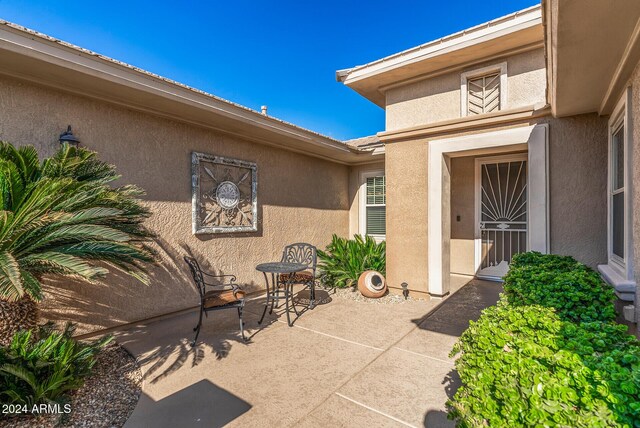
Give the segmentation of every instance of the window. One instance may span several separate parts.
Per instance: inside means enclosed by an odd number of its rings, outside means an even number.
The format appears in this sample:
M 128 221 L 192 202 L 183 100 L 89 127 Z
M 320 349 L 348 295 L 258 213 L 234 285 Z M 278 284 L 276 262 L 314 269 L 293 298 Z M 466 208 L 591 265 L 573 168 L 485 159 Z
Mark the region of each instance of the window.
M 611 161 L 610 205 L 611 209 L 611 222 L 610 226 L 611 240 L 611 252 L 613 257 L 618 259 L 619 262 L 624 262 L 625 256 L 624 246 L 625 240 L 625 167 L 624 169 L 625 152 L 624 123 L 620 123 L 613 131 L 611 137 L 611 153 L 610 157 Z
M 384 173 L 380 172 L 368 172 L 362 174 L 361 201 L 360 229 L 360 233 L 373 236 L 384 240 L 386 233 L 386 182 Z
M 506 108 L 507 72 L 507 64 L 505 62 L 495 65 L 465 72 L 461 74 L 461 116 L 465 116 L 489 113 L 501 110 Z
M 606 281 L 614 287 L 618 296 L 624 300 L 633 301 L 636 288 L 634 277 L 634 268 L 632 222 L 632 197 L 630 189 L 633 167 L 630 148 L 632 147 L 632 134 L 629 126 L 630 122 L 631 88 L 627 88 L 611 115 L 608 127 L 608 186 L 607 195 L 608 217 L 607 225 L 608 249 L 608 263 L 597 267 Z
M 609 123 L 608 188 L 608 250 L 610 267 L 616 270 L 621 277 L 629 279 L 633 278 L 631 251 L 632 247 L 631 214 L 631 195 L 629 191 L 629 185 L 631 178 L 631 161 L 629 149 L 631 145 L 631 134 L 629 130 L 628 108 L 631 90 L 627 90 L 612 113 Z

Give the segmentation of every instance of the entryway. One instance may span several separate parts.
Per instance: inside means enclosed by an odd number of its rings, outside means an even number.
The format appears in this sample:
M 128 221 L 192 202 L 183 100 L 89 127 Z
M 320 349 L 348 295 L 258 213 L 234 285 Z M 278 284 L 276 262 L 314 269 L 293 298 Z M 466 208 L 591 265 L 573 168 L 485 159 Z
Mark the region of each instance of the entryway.
M 474 134 L 428 141 L 428 258 L 428 289 L 431 296 L 444 296 L 450 292 L 449 275 L 472 270 L 471 274 L 477 274 L 479 270 L 498 265 L 503 261 L 509 261 L 513 252 L 523 251 L 523 240 L 526 244 L 524 250 L 549 252 L 548 167 L 548 124 L 537 124 L 496 131 L 481 132 Z M 471 177 L 465 177 L 466 183 L 471 183 L 470 195 L 463 197 L 456 196 L 456 163 L 459 158 L 501 156 L 515 153 L 526 153 L 526 161 L 504 161 L 505 165 L 496 167 L 501 173 L 494 172 L 494 181 L 489 180 L 485 183 L 490 187 L 498 178 L 503 179 L 502 169 L 506 168 L 509 178 L 508 198 L 516 190 L 513 200 L 505 200 L 495 187 L 496 197 L 491 196 L 494 202 L 502 201 L 502 205 L 494 206 L 492 217 L 485 220 L 485 237 L 485 266 L 475 246 L 482 247 L 482 232 L 474 233 L 474 228 L 480 229 L 480 221 L 475 219 L 476 211 L 473 200 L 480 195 L 479 191 L 474 192 L 473 159 L 469 168 L 464 168 Z M 521 180 L 510 177 L 521 167 L 526 176 Z M 491 272 L 486 277 L 500 277 L 500 272 Z M 505 238 L 501 248 L 495 244 Z M 506 189 L 505 182 L 501 182 L 501 191 Z M 516 199 L 521 189 L 524 196 Z M 455 206 L 463 200 L 463 207 Z

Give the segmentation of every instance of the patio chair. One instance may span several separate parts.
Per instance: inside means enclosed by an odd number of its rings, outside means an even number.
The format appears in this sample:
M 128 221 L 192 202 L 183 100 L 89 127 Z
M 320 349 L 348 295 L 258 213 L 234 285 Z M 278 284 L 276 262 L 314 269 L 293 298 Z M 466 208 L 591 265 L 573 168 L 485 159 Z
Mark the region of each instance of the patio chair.
M 307 265 L 307 269 L 303 271 L 292 274 L 281 274 L 279 279 L 282 284 L 290 279 L 290 275 L 293 275 L 292 284 L 301 284 L 310 289 L 310 295 L 309 308 L 312 309 L 315 304 L 315 290 L 316 276 L 317 254 L 317 248 L 311 244 L 303 243 L 294 243 L 296 244 L 287 245 L 284 249 L 281 262 L 296 263 Z
M 194 340 L 191 343 L 191 347 L 195 346 L 202 324 L 202 318 L 203 312 L 206 317 L 208 312 L 218 310 L 236 308 L 240 322 L 240 329 L 243 340 L 246 340 L 244 333 L 244 325 L 242 316 L 245 300 L 245 292 L 235 283 L 236 279 L 236 275 L 215 275 L 202 271 L 198 262 L 193 257 L 185 256 L 184 259 L 189 267 L 200 296 L 200 310 L 198 323 L 194 329 L 196 333 Z M 216 284 L 209 283 L 204 280 L 205 276 L 208 278 L 216 278 L 222 280 L 229 278 L 228 283 Z M 207 292 L 207 287 L 215 288 L 208 291 Z

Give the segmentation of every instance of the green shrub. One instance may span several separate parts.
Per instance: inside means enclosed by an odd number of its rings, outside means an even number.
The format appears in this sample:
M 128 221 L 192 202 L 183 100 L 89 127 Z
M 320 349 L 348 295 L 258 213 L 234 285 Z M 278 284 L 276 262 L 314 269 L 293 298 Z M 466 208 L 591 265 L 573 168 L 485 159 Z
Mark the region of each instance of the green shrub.
M 377 271 L 384 275 L 386 274 L 386 247 L 384 241 L 377 243 L 374 238 L 367 236 L 355 235 L 353 240 L 341 238 L 334 234 L 331 242 L 324 251 L 318 251 L 320 276 L 324 284 L 342 288 L 356 285 L 359 277 L 364 271 L 371 270 Z
M 625 332 L 625 327 L 613 323 L 599 322 L 576 324 L 562 320 L 551 308 L 539 306 L 511 306 L 504 297 L 497 306 L 486 309 L 480 319 L 470 325 L 452 351 L 452 355 L 462 352 L 455 364 L 463 384 L 448 404 L 451 418 L 458 419 L 458 426 L 469 427 L 482 426 L 517 427 L 540 426 L 579 426 L 583 427 L 640 426 L 640 343 Z
M 73 326 L 69 324 L 62 332 L 54 330 L 50 325 L 43 326 L 37 332 L 29 331 L 22 331 L 14 335 L 11 346 L 0 348 L 0 402 L 7 404 L 18 404 L 30 407 L 34 405 L 62 401 L 66 392 L 80 388 L 94 365 L 96 354 L 112 340 L 110 336 L 88 344 L 81 343 L 72 338 Z
M 559 317 L 564 320 L 579 322 L 600 321 L 613 321 L 616 315 L 613 302 L 615 297 L 614 290 L 603 282 L 598 273 L 569 256 L 545 255 L 535 252 L 530 252 L 515 255 L 511 264 L 509 272 L 504 279 L 504 290 L 509 303 L 517 306 L 534 304 L 555 309 Z

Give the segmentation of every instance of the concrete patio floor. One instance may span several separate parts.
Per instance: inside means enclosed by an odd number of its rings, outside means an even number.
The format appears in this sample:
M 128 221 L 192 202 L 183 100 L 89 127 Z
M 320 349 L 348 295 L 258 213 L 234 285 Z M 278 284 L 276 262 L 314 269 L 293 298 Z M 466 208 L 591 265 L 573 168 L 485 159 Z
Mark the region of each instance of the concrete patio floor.
M 192 350 L 189 345 L 198 314 L 192 312 L 135 327 L 116 334 L 117 340 L 138 358 L 144 375 L 142 395 L 126 427 L 225 426 L 260 427 L 266 426 L 341 427 L 415 426 L 442 427 L 454 426 L 446 418 L 445 401 L 456 391 L 458 379 L 448 353 L 471 319 L 477 319 L 482 309 L 495 303 L 501 288 L 500 284 L 474 280 L 463 286 L 469 278 L 451 277 L 455 293 L 443 300 L 413 301 L 396 304 L 376 304 L 333 297 L 330 301 L 302 314 L 292 328 L 288 328 L 282 308 L 267 316 L 261 327 L 257 324 L 264 302 L 263 296 L 249 301 L 245 310 L 245 323 L 250 340 L 244 344 L 240 338 L 235 310 L 213 312 L 204 322 L 198 345 Z

